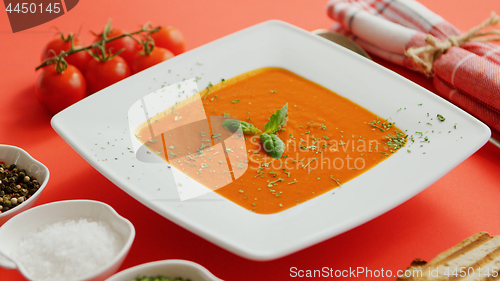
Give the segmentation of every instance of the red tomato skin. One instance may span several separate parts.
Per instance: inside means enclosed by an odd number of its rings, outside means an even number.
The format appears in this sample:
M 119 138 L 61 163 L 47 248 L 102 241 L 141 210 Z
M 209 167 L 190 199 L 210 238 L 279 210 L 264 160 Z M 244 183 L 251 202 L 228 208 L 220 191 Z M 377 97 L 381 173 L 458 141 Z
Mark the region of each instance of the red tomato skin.
M 105 44 L 105 48 L 108 53 L 110 49 L 113 55 L 119 51 L 119 50 L 124 49 L 124 51 L 120 52 L 119 55 L 121 57 L 125 60 L 130 68 L 132 64 L 134 57 L 136 53 L 136 49 L 139 44 L 131 38 L 126 36 L 119 39 L 114 40 Z M 107 36 L 108 39 L 122 35 L 127 32 L 117 29 L 113 29 Z M 100 35 L 95 41 L 97 42 L 103 38 Z
M 85 78 L 87 82 L 87 86 L 90 94 L 97 92 L 119 81 L 130 76 L 131 74 L 130 68 L 126 62 L 121 56 L 118 55 L 107 61 L 102 62 L 95 59 L 91 59 L 87 67 L 87 71 L 85 75 Z
M 64 73 L 58 73 L 55 69 L 53 65 L 49 65 L 45 67 L 39 77 L 35 89 L 35 94 L 37 99 L 50 114 L 55 114 L 62 110 L 86 97 L 86 83 L 83 75 L 74 65 L 68 65 L 67 69 L 62 72 Z
M 171 26 L 162 26 L 159 31 L 151 33 L 151 37 L 153 38 L 156 46 L 164 48 L 171 51 L 175 55 L 181 54 L 181 53 L 185 52 L 186 47 L 185 46 L 185 40 L 183 34 L 177 29 Z
M 155 47 L 148 55 L 144 55 L 139 53 L 136 53 L 132 67 L 133 72 L 136 73 L 148 68 L 159 63 L 167 60 L 175 56 L 171 51 L 160 47 Z
M 61 37 L 58 38 L 54 39 L 47 44 L 42 53 L 41 59 L 42 61 L 46 59 L 54 56 L 54 53 L 50 50 L 53 50 L 57 56 L 63 51 L 66 51 L 70 49 L 72 43 L 63 41 Z M 78 68 L 82 74 L 85 73 L 87 64 L 91 58 L 90 54 L 86 51 L 80 51 L 65 57 L 66 62 Z M 74 37 L 73 41 L 74 43 L 74 48 L 80 48 L 84 46 L 79 39 Z

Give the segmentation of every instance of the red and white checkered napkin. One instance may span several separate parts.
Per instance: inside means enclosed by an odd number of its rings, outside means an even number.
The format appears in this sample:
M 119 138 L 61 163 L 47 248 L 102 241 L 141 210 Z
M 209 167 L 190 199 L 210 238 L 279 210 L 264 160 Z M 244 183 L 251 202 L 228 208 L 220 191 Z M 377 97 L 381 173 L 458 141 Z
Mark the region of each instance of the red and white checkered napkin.
M 332 26 L 333 31 L 339 32 L 349 36 L 370 53 L 390 61 L 415 70 L 419 70 L 423 68 L 408 57 L 407 52 L 410 48 L 427 46 L 426 38 L 429 34 L 440 40 L 445 40 L 451 36 L 458 36 L 462 33 L 452 25 L 416 1 L 410 0 L 331 0 L 327 7 L 327 14 L 337 22 Z M 459 47 L 454 45 L 434 61 L 432 71 L 433 81 L 439 95 L 472 114 L 495 130 L 500 132 L 500 46 L 488 43 L 474 42 L 468 42 Z

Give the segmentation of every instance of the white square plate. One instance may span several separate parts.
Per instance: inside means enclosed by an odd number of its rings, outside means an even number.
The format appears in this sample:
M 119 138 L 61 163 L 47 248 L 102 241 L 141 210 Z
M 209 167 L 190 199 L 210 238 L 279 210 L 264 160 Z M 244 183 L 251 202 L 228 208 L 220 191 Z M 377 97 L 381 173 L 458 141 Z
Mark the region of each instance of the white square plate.
M 59 135 L 75 149 L 84 159 L 115 184 L 142 203 L 173 222 L 238 255 L 255 260 L 269 260 L 281 257 L 337 235 L 375 218 L 409 199 L 430 185 L 472 154 L 486 142 L 491 134 L 489 128 L 463 111 L 432 93 L 379 65 L 309 32 L 279 21 L 268 21 L 243 30 L 200 47 L 139 73 L 87 98 L 59 113 L 52 120 L 52 125 Z M 210 83 L 233 77 L 248 71 L 267 66 L 284 68 L 321 85 L 347 98 L 380 116 L 389 119 L 415 138 L 415 143 L 410 142 L 387 160 L 335 190 L 279 213 L 268 215 L 255 214 L 212 192 L 192 200 L 180 201 L 172 175 L 166 163 L 146 163 L 138 161 L 129 149 L 132 145 L 128 128 L 127 113 L 132 104 L 144 96 L 166 85 L 192 78 L 196 78 L 199 89 L 203 89 Z M 424 142 L 416 132 L 421 132 L 431 142 Z M 437 113 L 447 118 L 443 123 L 436 119 Z

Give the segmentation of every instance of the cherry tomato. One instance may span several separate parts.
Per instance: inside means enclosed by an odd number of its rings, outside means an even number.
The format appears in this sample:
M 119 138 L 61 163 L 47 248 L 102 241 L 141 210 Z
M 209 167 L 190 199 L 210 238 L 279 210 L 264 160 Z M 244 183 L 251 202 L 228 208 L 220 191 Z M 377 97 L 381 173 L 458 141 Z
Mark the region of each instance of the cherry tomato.
M 149 54 L 145 55 L 140 53 L 136 53 L 132 67 L 133 72 L 136 73 L 159 63 L 167 60 L 175 56 L 171 51 L 160 47 L 155 47 Z
M 105 48 L 108 53 L 110 49 L 113 55 L 119 51 L 119 50 L 123 49 L 125 50 L 118 54 L 126 61 L 129 66 L 131 66 L 136 52 L 137 42 L 131 38 L 127 36 L 114 40 L 105 44 Z M 113 29 L 107 36 L 108 39 L 119 36 L 125 33 L 127 33 L 118 29 Z M 96 40 L 96 42 L 102 39 L 102 36 L 99 36 Z
M 63 38 L 62 33 L 59 38 L 54 39 L 48 43 L 42 53 L 41 57 L 42 61 L 46 59 L 54 56 L 54 51 L 57 56 L 63 51 L 69 50 L 71 46 L 71 41 L 67 38 Z M 66 63 L 73 65 L 79 69 L 83 73 L 85 73 L 86 67 L 91 57 L 86 51 L 80 51 L 65 57 Z M 73 37 L 74 48 L 79 48 L 84 47 L 82 43 L 77 37 Z
M 155 46 L 161 47 L 171 51 L 175 55 L 182 54 L 185 50 L 185 41 L 184 37 L 181 32 L 177 29 L 171 26 L 162 26 L 159 31 L 151 33 L 150 36 L 155 40 Z
M 90 94 L 94 93 L 103 89 L 131 75 L 130 69 L 126 62 L 121 56 L 117 55 L 110 59 L 105 61 L 100 61 L 96 59 L 91 59 L 87 67 L 87 71 L 85 75 L 85 78 L 87 82 L 87 86 Z
M 43 71 L 39 77 L 35 89 L 35 93 L 38 100 L 47 111 L 52 114 L 55 114 L 67 107 L 77 102 L 86 96 L 86 83 L 83 75 L 74 65 L 67 65 L 67 67 L 62 73 L 58 73 L 53 65 L 49 65 L 43 68 Z

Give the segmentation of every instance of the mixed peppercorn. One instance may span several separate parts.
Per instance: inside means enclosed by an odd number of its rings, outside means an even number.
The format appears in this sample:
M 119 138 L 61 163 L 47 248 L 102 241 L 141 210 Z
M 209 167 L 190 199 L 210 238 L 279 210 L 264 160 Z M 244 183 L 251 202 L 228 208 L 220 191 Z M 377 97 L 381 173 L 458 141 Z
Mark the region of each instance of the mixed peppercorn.
M 0 164 L 0 213 L 5 212 L 17 206 L 25 201 L 29 198 L 40 188 L 40 184 L 33 176 L 29 176 L 24 169 L 20 169 L 14 164 L 8 165 L 4 164 Z

